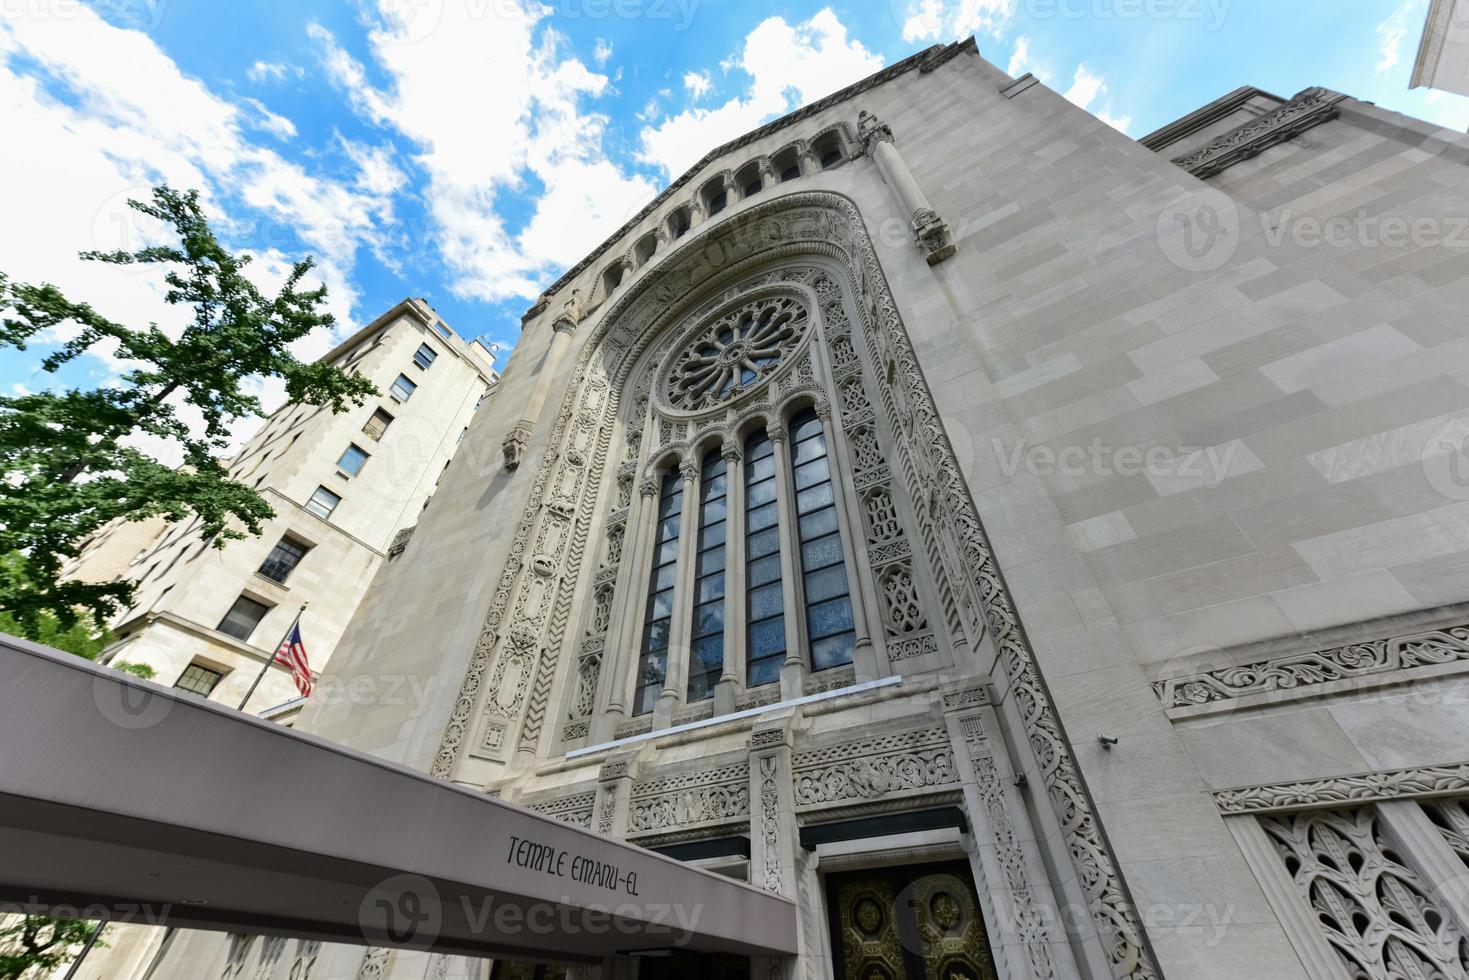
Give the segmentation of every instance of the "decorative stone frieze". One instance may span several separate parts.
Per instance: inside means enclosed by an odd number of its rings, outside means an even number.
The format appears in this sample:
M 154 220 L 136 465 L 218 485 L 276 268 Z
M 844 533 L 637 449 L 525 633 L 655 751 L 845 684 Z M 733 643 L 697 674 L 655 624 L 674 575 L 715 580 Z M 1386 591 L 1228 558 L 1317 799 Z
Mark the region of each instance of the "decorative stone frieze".
M 798 810 L 861 800 L 868 800 L 950 786 L 958 782 L 952 748 L 945 728 L 932 728 L 870 737 L 794 754 L 792 763 L 795 782 L 795 799 Z
M 554 800 L 527 804 L 528 808 L 563 822 L 591 830 L 596 795 L 595 791 L 580 793 Z
M 1214 138 L 1197 150 L 1171 161 L 1200 179 L 1206 179 L 1241 161 L 1257 155 L 1270 147 L 1290 139 L 1309 129 L 1335 118 L 1340 114 L 1340 104 L 1347 96 L 1321 87 L 1312 87 L 1304 90 L 1273 111 Z
M 1469 661 L 1469 624 L 1356 643 L 1157 681 L 1152 687 L 1166 708 L 1181 708 L 1278 691 L 1298 691 L 1334 681 L 1385 674 L 1413 667 Z
M 1469 792 L 1469 762 L 1436 766 L 1390 770 L 1346 776 L 1231 789 L 1214 793 L 1215 803 L 1223 814 L 1256 813 L 1330 807 L 1401 798 L 1423 798 L 1454 795 Z
M 750 813 L 749 766 L 746 761 L 733 765 L 661 779 L 633 782 L 629 813 L 629 834 L 642 835 L 748 819 Z

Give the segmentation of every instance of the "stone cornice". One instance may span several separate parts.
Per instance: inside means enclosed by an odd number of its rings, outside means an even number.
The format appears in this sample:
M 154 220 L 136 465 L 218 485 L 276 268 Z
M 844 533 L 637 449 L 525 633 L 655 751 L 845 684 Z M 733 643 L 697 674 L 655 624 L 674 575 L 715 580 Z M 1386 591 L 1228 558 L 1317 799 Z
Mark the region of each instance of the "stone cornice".
M 670 197 L 700 174 L 710 163 L 727 154 L 820 113 L 832 106 L 855 97 L 914 69 L 927 74 L 964 51 L 977 51 L 976 41 L 971 37 L 948 45 L 934 45 L 832 94 L 763 125 L 712 150 L 675 180 L 622 226 L 552 284 L 537 302 L 522 318 L 522 328 L 546 308 L 545 300 L 559 292 L 652 213 L 667 204 Z
M 1157 152 L 1231 114 L 1257 97 L 1267 99 L 1281 105 L 1287 100 L 1253 86 L 1243 86 L 1138 139 L 1138 143 Z
M 1372 772 L 1314 780 L 1299 781 L 1224 790 L 1212 794 L 1220 811 L 1225 814 L 1257 813 L 1352 806 L 1389 799 L 1422 798 L 1458 794 L 1469 790 L 1469 762 Z
M 1340 103 L 1348 97 L 1320 86 L 1304 90 L 1271 112 L 1212 139 L 1202 148 L 1173 160 L 1177 165 L 1200 179 L 1205 179 L 1340 115 Z

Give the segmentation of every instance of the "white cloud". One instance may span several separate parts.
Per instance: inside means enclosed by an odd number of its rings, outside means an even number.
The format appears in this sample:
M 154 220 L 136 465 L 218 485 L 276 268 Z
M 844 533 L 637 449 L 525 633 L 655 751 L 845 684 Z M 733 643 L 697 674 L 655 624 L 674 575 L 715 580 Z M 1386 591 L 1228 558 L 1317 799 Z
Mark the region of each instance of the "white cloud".
M 1016 0 L 909 0 L 902 14 L 902 38 L 908 42 L 924 40 L 945 42 L 958 40 L 976 34 L 984 34 L 998 39 L 1014 14 Z M 894 13 L 899 10 L 898 4 L 894 3 Z
M 1013 77 L 1018 78 L 1027 73 L 1032 73 L 1038 78 L 1042 78 L 1042 72 L 1038 65 L 1032 61 L 1029 38 L 1023 35 L 1015 39 L 1012 56 L 1007 68 L 1007 73 Z
M 1379 75 L 1388 72 L 1400 63 L 1402 49 L 1415 19 L 1413 14 L 1418 13 L 1419 0 L 1405 0 L 1391 15 L 1377 26 L 1376 31 L 1379 41 L 1379 60 L 1376 66 L 1376 71 Z M 1420 13 L 1416 20 L 1420 23 L 1423 18 Z
M 418 150 L 415 160 L 428 176 L 425 196 L 437 246 L 453 276 L 451 287 L 457 295 L 493 301 L 516 296 L 533 299 L 557 266 L 575 260 L 602 241 L 656 191 L 647 179 L 626 174 L 607 160 L 602 146 L 608 119 L 584 109 L 583 102 L 606 93 L 610 80 L 562 51 L 565 39 L 544 24 L 551 8 L 506 0 L 491 4 L 434 4 L 431 18 L 422 17 L 411 0 L 378 0 L 368 38 L 373 60 L 391 83 L 382 89 L 369 82 L 367 71 L 318 23 L 309 27 L 330 76 L 345 89 L 360 115 L 411 140 Z M 505 191 L 535 206 L 523 230 L 508 229 L 496 206 Z M 493 97 L 466 98 L 466 93 L 493 93 Z
M 706 70 L 701 72 L 689 72 L 684 75 L 683 82 L 686 92 L 694 99 L 698 99 L 709 92 L 711 84 L 710 73 Z
M 689 108 L 659 124 L 642 129 L 639 158 L 662 167 L 670 177 L 680 174 L 709 151 L 774 117 L 820 98 L 881 69 L 883 58 L 848 36 L 846 28 L 830 8 L 824 8 L 807 21 L 793 25 L 778 16 L 765 19 L 746 37 L 742 50 L 725 63 L 746 73 L 752 80 L 748 92 L 713 108 Z
M 612 55 L 614 48 L 612 42 L 602 38 L 598 38 L 594 47 L 593 58 L 594 62 L 600 67 L 604 67 Z
M 281 82 L 289 75 L 293 75 L 298 78 L 304 77 L 304 69 L 279 62 L 268 62 L 261 60 L 256 60 L 246 72 L 247 77 L 250 81 L 259 83 L 268 82 Z
M 85 6 L 77 4 L 70 18 L 9 18 L 0 22 L 0 131 L 28 152 L 0 154 L 0 186 L 8 227 L 25 229 L 25 235 L 0 236 L 0 268 L 18 281 L 51 282 L 121 322 L 139 324 L 155 321 L 168 332 L 182 329 L 189 311 L 164 304 L 156 268 L 110 266 L 77 259 L 79 249 L 133 249 L 161 240 L 159 224 L 128 209 L 127 199 L 146 199 L 155 183 L 197 189 L 217 231 L 229 246 L 255 254 L 251 278 L 274 288 L 290 263 L 279 248 L 298 239 L 318 257 L 317 275 L 330 287 L 328 306 L 344 330 L 351 329 L 357 294 L 349 278 L 358 249 L 380 241 L 379 226 L 392 221 L 392 200 L 374 189 L 345 184 L 286 159 L 256 139 L 258 130 L 269 133 L 268 144 L 294 133 L 294 125 L 253 100 L 230 101 L 184 73 L 146 34 L 110 25 Z M 114 378 L 130 366 L 100 344 L 93 352 L 105 378 Z M 301 341 L 302 350 L 325 350 L 334 339 L 326 332 Z
M 1077 67 L 1071 87 L 1064 94 L 1065 98 L 1083 109 L 1088 109 L 1102 121 L 1124 133 L 1131 124 L 1130 117 L 1113 115 L 1110 103 L 1092 109 L 1093 103 L 1106 94 L 1107 87 L 1103 78 L 1090 70 L 1084 62 Z

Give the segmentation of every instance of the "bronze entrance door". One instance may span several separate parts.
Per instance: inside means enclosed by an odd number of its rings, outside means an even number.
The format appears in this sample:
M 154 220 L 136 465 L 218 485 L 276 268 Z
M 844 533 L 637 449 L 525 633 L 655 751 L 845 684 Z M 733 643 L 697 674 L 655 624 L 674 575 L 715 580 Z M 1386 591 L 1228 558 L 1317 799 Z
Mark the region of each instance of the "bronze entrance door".
M 916 865 L 828 875 L 827 893 L 836 980 L 995 980 L 996 976 L 985 929 L 968 864 L 964 862 Z

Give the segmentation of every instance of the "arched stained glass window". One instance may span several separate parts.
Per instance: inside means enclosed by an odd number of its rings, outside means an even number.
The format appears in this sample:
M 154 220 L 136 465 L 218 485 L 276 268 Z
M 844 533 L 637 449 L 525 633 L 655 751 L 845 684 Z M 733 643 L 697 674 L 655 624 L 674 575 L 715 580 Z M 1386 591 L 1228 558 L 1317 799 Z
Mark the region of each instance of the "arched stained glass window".
M 708 454 L 702 465 L 699 492 L 700 503 L 698 548 L 696 558 L 687 700 L 692 703 L 711 697 L 722 673 L 724 649 L 726 541 L 728 492 L 727 479 L 727 464 L 717 449 Z
M 753 687 L 776 682 L 786 654 L 785 623 L 782 590 L 779 513 L 777 497 L 776 457 L 773 444 L 763 429 L 749 437 L 745 444 L 745 492 L 746 524 L 745 547 L 747 598 L 747 686 Z
M 812 670 L 819 671 L 852 662 L 855 634 L 834 491 L 822 423 L 814 411 L 806 409 L 791 419 L 791 458 L 801 555 L 800 562 Z
M 677 563 L 683 493 L 681 480 L 677 471 L 664 474 L 660 490 L 649 589 L 638 668 L 633 714 L 639 715 L 651 712 L 661 693 L 666 673 Z

